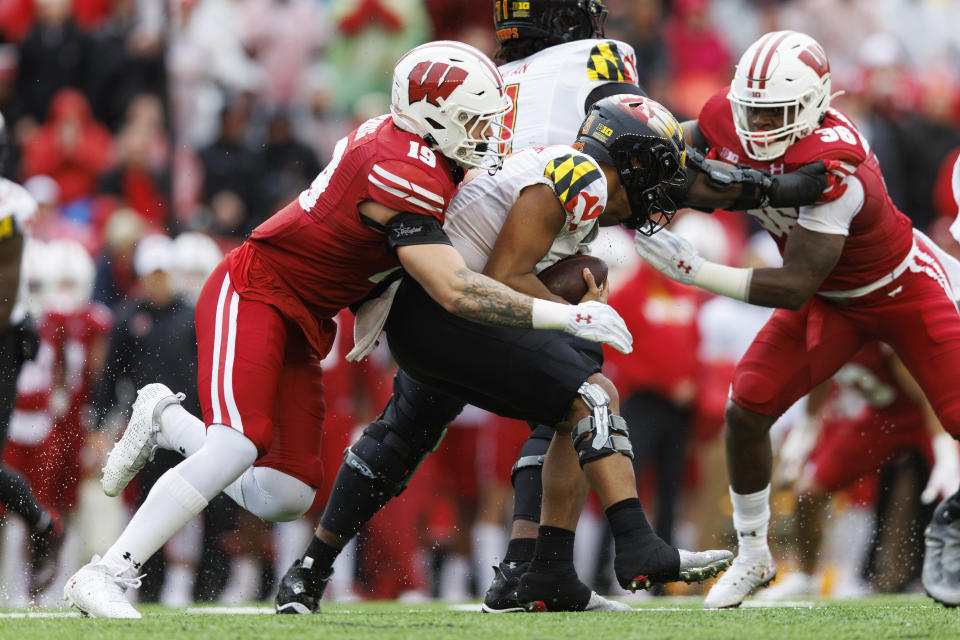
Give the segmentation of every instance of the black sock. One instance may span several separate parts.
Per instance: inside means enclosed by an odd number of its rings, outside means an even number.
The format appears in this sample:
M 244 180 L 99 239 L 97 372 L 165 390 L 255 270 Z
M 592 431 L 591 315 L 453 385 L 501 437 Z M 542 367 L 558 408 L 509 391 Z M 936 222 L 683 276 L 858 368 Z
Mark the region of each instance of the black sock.
M 562 568 L 573 568 L 573 557 L 575 532 L 561 528 L 540 525 L 536 542 L 534 556 L 529 569 L 534 570 L 555 569 Z
M 332 565 L 342 550 L 327 544 L 314 535 L 306 551 L 303 556 L 302 563 L 306 569 L 314 573 L 321 578 L 325 578 L 329 576 L 332 571 Z M 307 564 L 311 565 L 309 567 L 305 566 Z
M 646 546 L 652 543 L 662 543 L 653 530 L 646 518 L 638 498 L 630 498 L 621 501 L 607 508 L 605 512 L 613 535 L 616 549 L 618 553 L 630 544 L 638 544 Z
M 47 528 L 52 524 L 45 510 L 39 504 L 25 478 L 20 474 L 6 465 L 0 465 L 0 500 L 7 508 L 21 516 L 27 523 L 31 531 L 38 532 Z
M 509 541 L 507 550 L 503 560 L 504 564 L 511 563 L 524 563 L 529 562 L 533 559 L 535 551 L 536 538 L 516 538 Z

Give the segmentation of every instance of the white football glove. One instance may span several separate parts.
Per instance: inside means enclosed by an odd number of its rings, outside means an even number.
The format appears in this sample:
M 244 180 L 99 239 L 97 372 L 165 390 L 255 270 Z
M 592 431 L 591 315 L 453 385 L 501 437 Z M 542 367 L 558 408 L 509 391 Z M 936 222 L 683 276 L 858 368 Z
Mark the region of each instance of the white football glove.
M 921 495 L 921 501 L 925 504 L 930 504 L 942 497 L 946 498 L 956 492 L 960 481 L 960 456 L 957 443 L 949 434 L 941 433 L 933 438 L 934 464 L 928 482 Z
M 635 236 L 634 246 L 638 254 L 653 267 L 670 278 L 686 284 L 691 284 L 705 261 L 687 239 L 666 229 L 662 229 L 649 237 L 638 232 Z
M 625 354 L 632 352 L 632 336 L 625 323 L 616 311 L 608 305 L 597 301 L 589 301 L 574 305 L 567 305 L 568 309 L 566 324 L 563 331 L 567 333 L 590 341 L 606 343 L 618 351 Z

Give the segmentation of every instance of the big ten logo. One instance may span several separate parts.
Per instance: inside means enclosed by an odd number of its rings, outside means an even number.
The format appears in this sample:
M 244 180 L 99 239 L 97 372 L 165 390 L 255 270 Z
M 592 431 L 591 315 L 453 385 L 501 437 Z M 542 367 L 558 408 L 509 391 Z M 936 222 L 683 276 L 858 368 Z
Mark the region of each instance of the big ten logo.
M 529 11 L 531 7 L 531 3 L 528 1 L 515 1 L 511 3 L 511 11 Z
M 597 131 L 609 137 L 613 135 L 613 131 L 611 127 L 601 124 L 597 126 Z

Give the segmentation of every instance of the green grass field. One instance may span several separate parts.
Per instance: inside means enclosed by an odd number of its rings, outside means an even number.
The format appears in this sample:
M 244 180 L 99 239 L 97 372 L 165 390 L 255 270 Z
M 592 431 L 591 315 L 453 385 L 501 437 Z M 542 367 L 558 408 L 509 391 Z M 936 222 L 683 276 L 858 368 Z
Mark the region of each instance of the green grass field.
M 754 638 L 785 639 L 876 640 L 890 638 L 960 638 L 960 609 L 945 609 L 924 596 L 883 596 L 850 601 L 807 601 L 775 606 L 746 606 L 740 610 L 706 611 L 699 608 L 699 599 L 667 598 L 630 603 L 638 610 L 632 613 L 525 614 L 487 615 L 442 604 L 358 603 L 325 605 L 323 614 L 315 616 L 273 616 L 265 603 L 226 614 L 222 608 L 177 610 L 154 606 L 139 607 L 146 616 L 137 621 L 84 619 L 62 610 L 0 612 L 0 640 L 68 640 L 146 638 L 214 640 L 298 640 L 303 638 L 392 640 L 396 639 L 513 640 L 573 638 L 592 640 L 631 638 L 691 640 L 749 639 Z

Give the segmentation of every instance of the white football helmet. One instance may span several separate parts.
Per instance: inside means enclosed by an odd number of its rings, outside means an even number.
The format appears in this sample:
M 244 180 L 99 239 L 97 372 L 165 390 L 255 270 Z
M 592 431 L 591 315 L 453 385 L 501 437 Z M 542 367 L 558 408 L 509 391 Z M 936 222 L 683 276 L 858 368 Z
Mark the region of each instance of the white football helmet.
M 391 112 L 395 126 L 422 137 L 433 148 L 465 169 L 480 167 L 496 170 L 502 164 L 512 132 L 502 122 L 502 118 L 513 106 L 503 90 L 503 81 L 496 67 L 488 57 L 472 46 L 454 41 L 435 41 L 416 47 L 399 60 L 394 71 L 391 100 Z
M 20 298 L 24 303 L 28 312 L 36 318 L 40 318 L 46 309 L 46 300 L 53 288 L 55 275 L 55 261 L 50 253 L 46 242 L 28 236 L 24 245 L 21 270 L 20 285 Z
M 177 291 L 193 304 L 197 301 L 207 278 L 219 264 L 224 256 L 215 241 L 210 236 L 197 232 L 185 232 L 180 234 L 175 238 L 174 243 L 177 254 L 177 267 L 173 285 Z
M 47 298 L 47 306 L 52 311 L 65 314 L 71 314 L 79 311 L 91 300 L 96 272 L 95 263 L 87 250 L 77 241 L 66 239 L 56 239 L 47 244 L 47 255 L 53 265 L 53 286 Z
M 756 160 L 767 161 L 780 157 L 793 142 L 813 132 L 821 123 L 829 106 L 831 97 L 831 79 L 828 59 L 821 45 L 808 35 L 793 31 L 768 32 L 749 47 L 738 62 L 729 94 L 736 131 L 748 156 Z M 751 114 L 754 109 L 781 109 L 782 121 L 778 115 L 779 126 L 764 130 L 754 130 L 751 126 Z

